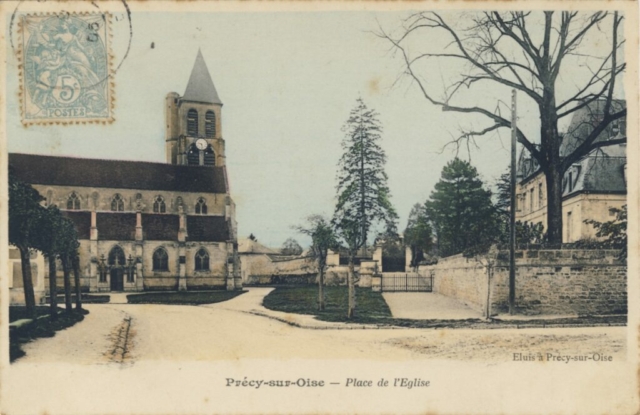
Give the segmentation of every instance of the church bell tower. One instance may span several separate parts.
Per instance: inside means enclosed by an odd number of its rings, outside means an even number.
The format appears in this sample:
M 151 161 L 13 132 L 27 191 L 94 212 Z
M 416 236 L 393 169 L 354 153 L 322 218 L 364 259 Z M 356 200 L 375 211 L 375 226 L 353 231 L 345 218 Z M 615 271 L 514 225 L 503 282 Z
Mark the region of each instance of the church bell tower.
M 201 51 L 199 50 L 184 94 L 182 98 L 177 92 L 170 92 L 166 98 L 166 159 L 168 164 L 203 166 L 225 166 L 225 151 L 221 128 L 221 112 L 222 104 L 215 87 Z

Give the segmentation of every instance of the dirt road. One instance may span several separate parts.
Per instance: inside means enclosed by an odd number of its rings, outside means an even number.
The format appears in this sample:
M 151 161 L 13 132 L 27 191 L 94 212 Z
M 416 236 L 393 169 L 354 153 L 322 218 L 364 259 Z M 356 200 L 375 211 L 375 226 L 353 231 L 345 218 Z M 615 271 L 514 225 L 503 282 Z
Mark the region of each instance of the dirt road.
M 249 292 L 227 302 L 202 306 L 104 304 L 86 305 L 90 313 L 83 322 L 48 339 L 40 339 L 23 347 L 27 354 L 15 364 L 41 362 L 107 363 L 124 363 L 145 360 L 215 360 L 249 358 L 286 358 L 320 359 L 351 358 L 379 360 L 438 359 L 507 361 L 512 359 L 514 351 L 563 353 L 605 353 L 619 360 L 625 357 L 625 327 L 536 329 L 498 329 L 488 330 L 454 329 L 450 330 L 416 329 L 335 330 L 335 323 L 325 329 L 313 329 L 294 327 L 279 321 L 249 313 L 264 310 L 260 302 L 269 289 L 253 289 Z M 289 318 L 283 314 L 281 320 Z M 300 316 L 289 316 L 294 320 Z

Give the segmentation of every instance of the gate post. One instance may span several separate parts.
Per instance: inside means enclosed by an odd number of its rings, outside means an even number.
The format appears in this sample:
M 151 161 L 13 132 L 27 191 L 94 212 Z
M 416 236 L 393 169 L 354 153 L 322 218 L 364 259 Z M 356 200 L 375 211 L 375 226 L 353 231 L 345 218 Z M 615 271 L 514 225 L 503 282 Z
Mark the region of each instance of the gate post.
M 378 272 L 377 272 L 372 275 L 371 279 L 371 283 L 372 291 L 375 292 L 382 292 L 382 274 Z

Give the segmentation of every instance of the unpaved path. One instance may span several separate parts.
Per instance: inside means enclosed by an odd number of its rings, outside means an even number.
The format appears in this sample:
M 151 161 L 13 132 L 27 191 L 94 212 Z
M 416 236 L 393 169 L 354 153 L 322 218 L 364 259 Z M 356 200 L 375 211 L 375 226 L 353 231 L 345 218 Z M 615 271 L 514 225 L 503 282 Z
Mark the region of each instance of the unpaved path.
M 441 319 L 448 320 L 482 318 L 482 314 L 474 310 L 452 298 L 435 293 L 407 292 L 400 292 L 396 293 L 383 293 L 383 297 L 387 303 L 394 318 L 413 319 Z
M 440 359 L 510 361 L 514 352 L 546 352 L 579 354 L 596 352 L 612 355 L 616 361 L 625 359 L 625 327 L 506 329 L 481 330 L 465 329 L 444 330 L 422 329 L 335 330 L 328 326 L 318 325 L 328 329 L 313 329 L 296 327 L 274 319 L 252 314 L 265 309 L 259 304 L 270 289 L 253 289 L 227 302 L 202 306 L 106 304 L 89 304 L 85 307 L 91 311 L 84 321 L 47 339 L 41 339 L 24 346 L 26 356 L 18 360 L 15 366 L 33 362 L 115 363 L 131 363 L 143 360 L 231 360 L 249 358 L 278 358 L 329 359 L 350 358 L 380 360 Z M 301 317 L 280 313 L 281 319 L 302 321 Z M 312 321 L 314 317 L 304 316 L 304 321 Z

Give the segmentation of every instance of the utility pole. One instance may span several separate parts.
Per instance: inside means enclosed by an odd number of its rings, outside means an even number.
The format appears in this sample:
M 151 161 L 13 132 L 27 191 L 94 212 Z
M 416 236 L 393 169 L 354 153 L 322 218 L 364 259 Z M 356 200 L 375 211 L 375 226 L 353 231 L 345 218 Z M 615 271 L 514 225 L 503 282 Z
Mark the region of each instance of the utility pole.
M 516 275 L 515 264 L 516 236 L 515 222 L 516 208 L 516 158 L 517 118 L 516 95 L 516 90 L 512 89 L 511 121 L 511 166 L 510 179 L 510 255 L 509 278 L 509 315 L 515 315 L 515 279 Z

